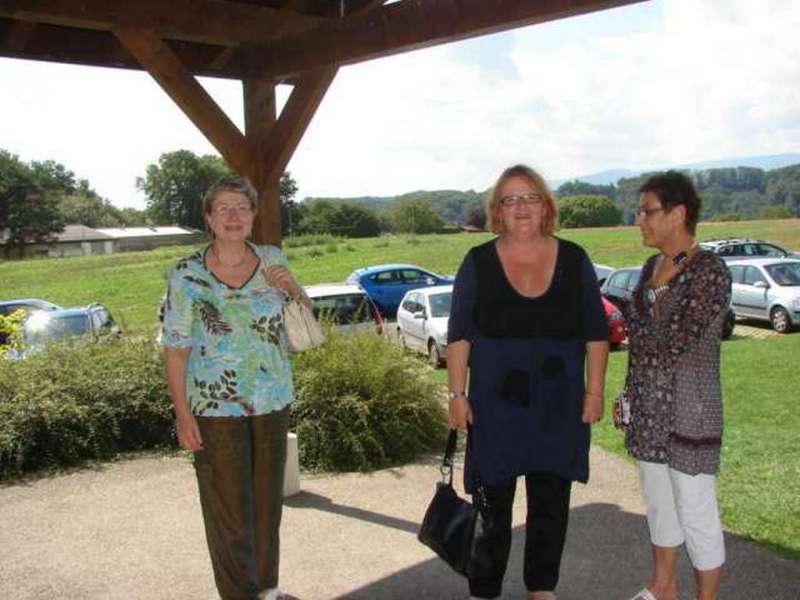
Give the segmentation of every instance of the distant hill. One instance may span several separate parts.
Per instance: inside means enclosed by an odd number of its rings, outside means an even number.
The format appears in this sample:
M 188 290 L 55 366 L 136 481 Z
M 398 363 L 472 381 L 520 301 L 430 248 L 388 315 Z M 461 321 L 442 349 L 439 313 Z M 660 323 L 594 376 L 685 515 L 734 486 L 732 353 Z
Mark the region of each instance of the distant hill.
M 637 177 L 643 173 L 668 169 L 695 170 L 734 167 L 753 167 L 768 170 L 776 169 L 800 163 L 800 153 L 789 154 L 769 155 L 725 158 L 721 159 L 691 163 L 643 168 L 638 170 L 626 169 L 611 169 L 589 174 L 547 181 L 554 189 L 568 181 L 577 180 L 596 185 L 604 185 L 615 184 L 622 178 Z
M 628 169 L 612 169 L 575 177 L 548 181 L 554 190 L 569 182 L 580 181 L 577 187 L 606 186 L 604 189 L 565 192 L 569 194 L 592 193 L 610 196 L 623 211 L 623 222 L 631 222 L 639 179 L 644 173 L 671 168 L 694 171 L 701 192 L 706 199 L 702 219 L 707 220 L 719 213 L 751 218 L 757 216 L 762 208 L 784 205 L 791 214 L 800 214 L 800 154 L 789 154 L 737 157 L 636 170 Z M 326 198 L 312 197 L 303 199 L 305 203 L 328 202 L 334 204 L 348 203 L 360 205 L 381 215 L 390 211 L 395 202 L 410 198 L 423 201 L 436 211 L 445 222 L 452 225 L 464 224 L 468 211 L 482 205 L 489 190 L 478 191 L 471 190 L 463 191 L 455 190 L 415 191 L 396 196 L 330 197 Z M 790 166 L 789 172 L 783 172 Z

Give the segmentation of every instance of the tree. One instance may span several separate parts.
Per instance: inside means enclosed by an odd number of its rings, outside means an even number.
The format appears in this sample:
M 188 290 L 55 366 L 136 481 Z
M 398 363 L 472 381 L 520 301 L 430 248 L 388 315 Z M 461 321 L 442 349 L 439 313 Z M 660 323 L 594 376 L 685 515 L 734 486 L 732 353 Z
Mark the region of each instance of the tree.
M 613 202 L 609 197 L 590 195 L 581 195 L 579 196 L 572 196 L 560 199 L 559 204 L 560 221 L 562 226 L 566 228 L 593 227 L 620 225 L 622 217 L 621 211 L 615 207 Z
M 179 150 L 160 154 L 157 164 L 147 165 L 145 178 L 137 178 L 136 186 L 147 195 L 147 211 L 150 218 L 157 224 L 177 224 L 197 229 L 204 229 L 205 225 L 202 212 L 202 200 L 205 192 L 218 178 L 233 173 L 223 159 L 217 156 L 210 155 L 198 156 L 188 150 Z
M 330 231 L 335 234 L 350 237 L 370 237 L 377 236 L 380 231 L 380 224 L 375 214 L 371 211 L 363 207 L 352 204 L 343 204 L 335 208 L 334 212 L 330 216 Z
M 426 204 L 419 200 L 405 199 L 400 201 L 392 208 L 391 219 L 393 230 L 397 232 L 412 233 L 431 233 L 441 230 L 444 224 L 440 216 L 435 212 Z
M 55 234 L 63 230 L 63 222 L 58 211 L 56 199 L 52 196 L 48 195 L 38 182 L 32 169 L 20 161 L 17 156 L 0 149 L 0 234 L 5 244 L 5 254 L 9 257 L 16 249 L 22 255 L 24 244 L 32 242 L 42 242 L 52 240 Z
M 297 183 L 288 171 L 281 175 L 279 186 L 279 192 L 281 204 L 281 227 L 282 235 L 291 235 L 299 226 L 302 216 L 303 211 L 295 201 L 294 198 L 298 188 Z
M 613 184 L 605 185 L 598 185 L 582 181 L 576 180 L 566 182 L 560 185 L 555 194 L 560 197 L 564 197 L 582 195 L 600 195 L 615 199 L 617 191 Z

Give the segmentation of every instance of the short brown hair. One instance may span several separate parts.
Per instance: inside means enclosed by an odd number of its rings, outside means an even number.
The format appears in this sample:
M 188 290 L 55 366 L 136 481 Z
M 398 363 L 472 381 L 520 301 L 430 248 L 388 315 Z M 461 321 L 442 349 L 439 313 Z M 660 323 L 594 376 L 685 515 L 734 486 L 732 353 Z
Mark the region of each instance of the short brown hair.
M 203 210 L 204 214 L 211 214 L 213 208 L 213 204 L 219 194 L 225 192 L 231 192 L 240 194 L 246 197 L 249 202 L 251 210 L 255 213 L 258 207 L 258 194 L 254 187 L 247 178 L 236 175 L 229 175 L 221 178 L 210 187 L 206 192 L 203 199 Z
M 543 234 L 548 235 L 556 231 L 559 227 L 559 213 L 557 204 L 553 195 L 543 177 L 533 169 L 525 165 L 519 164 L 505 169 L 496 182 L 488 199 L 486 212 L 487 216 L 487 226 L 494 234 L 502 234 L 505 230 L 501 212 L 501 189 L 509 179 L 516 177 L 526 180 L 543 198 L 545 209 L 542 218 L 541 230 Z
M 694 235 L 695 233 L 701 207 L 701 199 L 690 177 L 673 169 L 665 172 L 652 175 L 639 187 L 639 194 L 652 193 L 657 196 L 662 206 L 667 213 L 675 207 L 680 205 L 685 207 L 685 217 L 684 226 L 689 233 Z

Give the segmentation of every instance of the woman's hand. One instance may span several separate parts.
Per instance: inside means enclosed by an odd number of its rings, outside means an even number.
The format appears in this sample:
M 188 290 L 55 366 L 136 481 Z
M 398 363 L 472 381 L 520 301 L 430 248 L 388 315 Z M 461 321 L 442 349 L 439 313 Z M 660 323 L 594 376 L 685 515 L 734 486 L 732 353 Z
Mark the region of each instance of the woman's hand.
M 286 292 L 294 298 L 299 298 L 303 296 L 303 292 L 287 267 L 278 265 L 272 265 L 265 268 L 264 273 L 267 280 L 273 287 L 276 287 Z
M 459 395 L 449 401 L 449 424 L 451 429 L 466 429 L 467 424 L 473 424 L 473 417 L 470 405 L 468 399 L 465 395 Z
M 193 414 L 187 412 L 177 416 L 176 421 L 176 427 L 179 444 L 184 449 L 193 452 L 203 449 L 203 443 L 198 424 Z
M 588 424 L 593 424 L 598 422 L 603 419 L 604 406 L 604 400 L 603 395 L 597 393 L 587 392 L 584 395 L 583 405 L 582 422 Z

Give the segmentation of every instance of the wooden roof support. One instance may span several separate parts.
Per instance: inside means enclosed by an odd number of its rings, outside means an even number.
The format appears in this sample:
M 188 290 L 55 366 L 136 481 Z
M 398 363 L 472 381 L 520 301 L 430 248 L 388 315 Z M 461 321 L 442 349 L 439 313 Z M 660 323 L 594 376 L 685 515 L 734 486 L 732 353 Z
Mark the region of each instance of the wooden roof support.
M 301 139 L 332 81 L 338 69 L 334 67 L 325 67 L 299 75 L 293 90 L 285 105 L 277 122 L 272 129 L 264 151 L 263 164 L 267 169 L 267 178 L 272 181 L 278 181 Z
M 360 16 L 329 22 L 310 32 L 284 36 L 279 40 L 266 42 L 248 51 L 243 68 L 257 77 L 280 79 L 291 76 L 298 72 L 332 64 L 348 64 L 407 51 L 604 9 L 645 1 L 643 0 L 405 0 L 378 8 Z
M 151 75 L 237 172 L 248 173 L 251 163 L 251 158 L 248 142 L 239 130 L 188 70 L 165 42 L 152 32 L 126 28 L 114 29 L 114 33 L 120 41 Z
M 253 227 L 253 238 L 255 243 L 280 245 L 281 235 L 281 209 L 279 180 L 270 180 L 268 174 L 268 166 L 265 160 L 265 150 L 276 121 L 276 109 L 275 86 L 272 81 L 246 80 L 243 84 L 243 91 L 245 115 L 245 129 L 252 151 L 252 162 L 246 174 L 258 191 L 260 199 L 259 208 Z
M 128 0 L 3 0 L 0 4 L 0 17 L 55 25 L 107 31 L 122 27 L 155 30 L 162 38 L 227 45 L 255 42 L 285 34 L 305 31 L 325 21 L 320 18 L 261 6 L 220 0 L 137 0 L 132 2 Z

